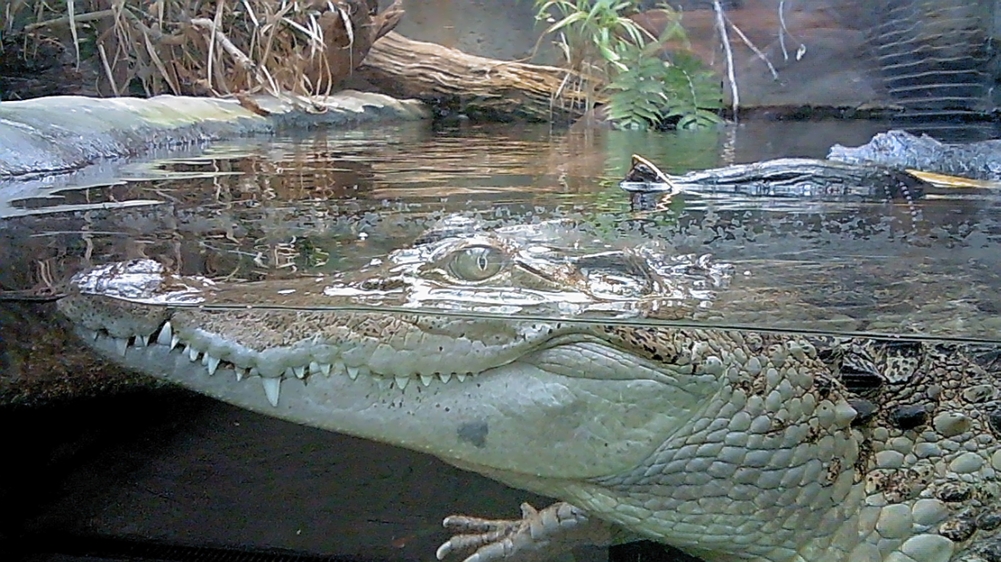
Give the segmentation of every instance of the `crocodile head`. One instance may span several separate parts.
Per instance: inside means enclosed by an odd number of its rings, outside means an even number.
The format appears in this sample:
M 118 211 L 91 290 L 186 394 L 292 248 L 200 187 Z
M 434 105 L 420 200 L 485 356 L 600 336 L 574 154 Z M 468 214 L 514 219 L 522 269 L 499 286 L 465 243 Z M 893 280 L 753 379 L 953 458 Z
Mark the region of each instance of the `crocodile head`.
M 171 274 L 158 263 L 145 259 L 106 265 L 74 276 L 71 293 L 57 304 L 87 344 L 123 365 L 168 380 L 237 405 L 296 422 L 426 451 L 462 465 L 550 478 L 592 477 L 615 473 L 648 454 L 674 425 L 692 417 L 698 401 L 691 398 L 715 387 L 700 378 L 682 379 L 658 366 L 656 353 L 640 360 L 628 343 L 610 341 L 603 331 L 618 318 L 675 313 L 710 306 L 716 289 L 729 279 L 729 267 L 693 255 L 672 255 L 653 245 L 588 253 L 573 249 L 583 242 L 571 224 L 555 223 L 484 230 L 473 221 L 453 217 L 425 234 L 411 247 L 396 251 L 356 272 L 336 276 L 254 283 L 223 283 Z M 674 402 L 678 408 L 665 415 L 656 404 Z M 542 446 L 541 427 L 553 441 Z M 558 320 L 569 316 L 587 321 L 579 323 Z
M 725 284 L 730 270 L 705 258 L 673 255 L 657 245 L 586 253 L 571 227 L 549 224 L 484 231 L 462 220 L 447 222 L 408 247 L 351 274 L 289 281 L 221 283 L 169 273 L 157 263 L 144 260 L 108 265 L 75 276 L 70 294 L 58 303 L 85 343 L 120 364 L 267 415 L 421 451 L 520 488 L 569 501 L 590 514 L 637 534 L 684 548 L 709 560 L 846 562 L 850 560 L 944 562 L 977 531 L 970 518 L 991 513 L 1001 455 L 983 399 L 962 389 L 978 389 L 992 397 L 992 378 L 957 355 L 917 349 L 910 367 L 892 376 L 864 351 L 834 357 L 822 339 L 792 334 L 689 328 L 648 318 L 688 316 L 714 303 L 714 291 Z

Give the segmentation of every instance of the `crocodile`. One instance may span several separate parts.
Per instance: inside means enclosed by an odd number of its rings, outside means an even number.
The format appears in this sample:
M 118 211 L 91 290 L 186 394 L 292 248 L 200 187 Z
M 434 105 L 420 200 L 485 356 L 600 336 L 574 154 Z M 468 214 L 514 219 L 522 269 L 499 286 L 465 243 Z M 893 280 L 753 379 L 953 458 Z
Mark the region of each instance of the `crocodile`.
M 832 146 L 826 159 L 798 158 L 781 158 L 687 172 L 682 175 L 670 175 L 658 169 L 651 161 L 633 154 L 631 166 L 620 186 L 625 191 L 637 193 L 666 193 L 672 195 L 684 192 L 706 195 L 768 197 L 794 197 L 827 200 L 917 200 L 935 186 L 966 187 L 994 187 L 1001 178 L 1001 139 L 964 143 L 943 143 L 927 135 L 916 136 L 901 129 L 877 134 L 866 144 L 858 147 Z
M 303 279 L 230 284 L 172 272 L 148 259 L 105 265 L 77 274 L 58 306 L 84 344 L 121 365 L 270 416 L 428 453 L 456 466 L 557 500 L 543 510 L 523 504 L 521 518 L 495 520 L 455 514 L 443 522 L 454 535 L 437 550 L 437 557 L 464 556 L 467 562 L 539 559 L 577 544 L 647 539 L 671 545 L 707 561 L 808 562 L 965 562 L 1001 560 L 999 492 L 1001 412 L 997 382 L 1001 367 L 996 353 L 975 344 L 713 328 L 683 321 L 718 303 L 721 293 L 741 290 L 731 267 L 708 256 L 678 254 L 656 243 L 583 252 L 569 225 L 538 224 L 489 230 L 471 220 L 451 219 L 406 247 L 351 273 Z
M 880 165 L 901 169 L 913 169 L 980 180 L 1001 181 L 1001 140 L 990 140 L 965 143 L 944 143 L 925 134 L 918 136 L 902 130 L 891 130 L 876 135 L 866 144 L 858 147 L 832 146 L 827 156 L 828 160 L 853 165 Z
M 933 184 L 907 171 L 867 162 L 850 163 L 804 158 L 782 158 L 688 172 L 680 176 L 667 174 L 647 159 L 634 154 L 631 159 L 631 165 L 619 187 L 628 192 L 675 194 L 689 192 L 706 195 L 784 198 L 792 197 L 825 200 L 898 200 L 913 201 L 921 198 Z

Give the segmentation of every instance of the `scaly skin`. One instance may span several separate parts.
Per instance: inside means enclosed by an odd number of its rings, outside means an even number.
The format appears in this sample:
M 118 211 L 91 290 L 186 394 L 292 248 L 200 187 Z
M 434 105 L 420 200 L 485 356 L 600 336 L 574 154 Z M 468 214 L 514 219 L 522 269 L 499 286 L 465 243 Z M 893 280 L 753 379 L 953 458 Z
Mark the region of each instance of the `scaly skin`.
M 892 130 L 875 135 L 867 144 L 857 147 L 846 147 L 836 144 L 829 150 L 828 159 L 852 165 L 878 164 L 899 169 L 913 169 L 975 179 L 996 181 L 1001 180 L 1001 140 L 991 140 L 957 144 L 943 143 L 926 135 L 916 136 L 901 130 Z
M 607 523 L 630 534 L 674 545 L 706 559 L 798 562 L 998 560 L 1001 555 L 997 493 L 1001 454 L 995 435 L 999 418 L 995 368 L 987 356 L 970 347 L 629 324 L 416 313 L 367 309 L 325 311 L 296 309 L 187 307 L 178 302 L 216 302 L 228 289 L 199 280 L 167 275 L 148 261 L 103 268 L 76 278 L 77 291 L 60 301 L 60 309 L 75 323 L 84 342 L 122 364 L 263 414 L 426 452 L 508 484 L 567 501 L 537 513 L 527 507 L 522 522 L 502 523 L 465 518 L 450 519 L 453 528 L 474 533 L 446 543 L 438 555 L 479 550 L 474 560 L 531 557 L 576 540 L 608 537 Z M 575 278 L 586 319 L 609 305 L 592 290 L 598 281 L 557 268 L 565 285 Z M 295 287 L 300 299 L 329 305 L 350 292 L 344 284 L 336 297 L 322 298 L 311 280 Z M 650 312 L 646 293 L 633 295 L 631 311 Z M 508 238 L 507 263 L 519 262 L 517 243 Z M 125 301 L 121 297 L 171 303 L 165 306 Z M 412 289 L 420 274 L 397 280 Z M 266 283 L 257 294 L 278 298 Z M 488 292 L 481 279 L 465 287 Z M 381 294 L 398 283 L 376 282 Z M 553 275 L 541 274 L 551 286 L 559 286 Z M 488 273 L 489 260 L 473 263 Z M 526 269 L 539 274 L 541 262 Z

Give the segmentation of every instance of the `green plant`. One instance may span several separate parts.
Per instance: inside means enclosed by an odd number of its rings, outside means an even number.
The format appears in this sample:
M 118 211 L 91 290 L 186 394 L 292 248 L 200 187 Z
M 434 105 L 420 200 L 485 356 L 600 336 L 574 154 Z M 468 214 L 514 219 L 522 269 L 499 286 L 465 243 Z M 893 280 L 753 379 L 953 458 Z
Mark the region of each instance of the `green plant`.
M 721 121 L 716 112 L 721 105 L 719 80 L 696 59 L 689 55 L 681 54 L 675 56 L 670 64 L 656 57 L 640 56 L 630 60 L 634 62 L 627 70 L 619 72 L 606 87 L 608 99 L 608 117 L 620 128 L 643 129 L 652 124 L 673 123 L 677 129 L 701 128 L 717 124 Z
M 534 0 L 538 20 L 552 21 L 545 34 L 559 34 L 561 48 L 570 68 L 589 77 L 600 86 L 594 87 L 593 96 L 605 102 L 609 118 L 617 128 L 640 129 L 663 126 L 667 123 L 686 129 L 710 126 L 722 121 L 715 112 L 722 106 L 720 81 L 694 57 L 678 54 L 669 62 L 659 58 L 660 46 L 671 40 L 686 40 L 679 13 L 656 38 L 627 16 L 638 8 L 639 1 L 633 0 Z M 663 8 L 670 14 L 676 14 L 668 8 Z

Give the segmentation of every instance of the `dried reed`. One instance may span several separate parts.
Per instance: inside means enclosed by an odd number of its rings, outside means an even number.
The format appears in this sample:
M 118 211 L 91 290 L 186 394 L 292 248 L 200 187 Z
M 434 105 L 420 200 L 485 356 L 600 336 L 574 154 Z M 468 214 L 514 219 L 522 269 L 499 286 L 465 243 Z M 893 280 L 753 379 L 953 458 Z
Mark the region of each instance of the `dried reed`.
M 103 77 L 108 83 L 107 91 L 118 93 L 213 95 L 263 91 L 278 95 L 290 93 L 306 95 L 327 93 L 354 70 L 375 40 L 371 31 L 376 4 L 370 0 L 156 0 L 152 2 L 101 0 L 53 2 L 42 0 L 13 0 L 4 7 L 7 27 L 20 16 L 34 20 L 21 28 L 27 39 L 42 40 L 49 33 L 70 32 L 78 66 L 83 45 L 89 42 Z

